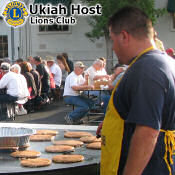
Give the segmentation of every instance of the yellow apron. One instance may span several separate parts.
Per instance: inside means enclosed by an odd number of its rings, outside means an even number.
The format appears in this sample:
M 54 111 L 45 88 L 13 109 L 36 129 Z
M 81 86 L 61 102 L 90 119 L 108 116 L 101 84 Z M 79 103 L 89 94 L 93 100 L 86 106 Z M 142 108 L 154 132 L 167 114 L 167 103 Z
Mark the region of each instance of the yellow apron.
M 103 124 L 101 135 L 102 143 L 101 151 L 102 149 L 101 156 L 101 162 L 100 175 L 117 175 L 120 159 L 122 144 L 123 135 L 124 131 L 124 121 L 120 116 L 113 103 L 113 97 L 116 90 L 122 78 L 121 78 L 116 85 L 112 92 L 110 100 L 108 105 L 107 110 Z M 149 51 L 155 49 L 152 47 L 146 49 L 137 56 L 131 63 L 128 68 L 129 69 L 136 61 L 139 58 L 145 53 Z M 169 170 L 170 172 L 171 168 L 169 168 L 168 161 L 166 161 Z M 166 159 L 167 158 L 166 155 L 164 159 Z

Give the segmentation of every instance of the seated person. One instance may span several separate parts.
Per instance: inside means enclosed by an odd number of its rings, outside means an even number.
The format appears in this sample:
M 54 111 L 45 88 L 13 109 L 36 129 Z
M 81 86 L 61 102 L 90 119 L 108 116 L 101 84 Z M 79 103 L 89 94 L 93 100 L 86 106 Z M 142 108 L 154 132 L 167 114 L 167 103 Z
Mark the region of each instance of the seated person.
M 54 58 L 51 56 L 46 56 L 45 60 L 47 61 L 47 64 L 51 73 L 51 74 L 53 77 L 55 84 L 55 88 L 50 91 L 52 91 L 52 95 L 55 100 L 59 99 L 61 95 L 60 89 L 62 78 L 62 72 L 59 66 L 59 65 L 56 64 Z
M 124 74 L 127 68 L 127 66 L 123 65 L 117 63 L 114 67 L 114 71 L 113 69 L 114 73 L 110 76 L 110 80 L 108 82 L 109 89 L 111 89 L 111 90 L 115 87 L 117 83 Z M 110 95 L 105 95 L 107 96 L 102 96 L 103 106 L 103 112 L 106 113 L 106 108 L 107 108 L 110 97 Z
M 31 64 L 32 63 L 27 62 L 29 69 L 30 72 L 33 76 L 35 83 L 37 91 L 37 96 L 40 96 L 41 94 L 41 82 L 39 73 L 34 69 L 33 68 Z
M 33 75 L 30 73 L 30 69 L 27 62 L 23 62 L 20 64 L 21 70 L 21 74 L 26 78 L 27 84 L 28 89 L 30 93 L 30 99 L 32 99 L 36 97 L 37 95 L 37 91 Z
M 46 56 L 45 60 L 47 61 L 47 64 L 50 69 L 51 74 L 52 73 L 56 87 L 57 88 L 59 88 L 61 85 L 62 76 L 62 72 L 60 68 L 55 62 L 53 57 L 51 56 Z
M 20 86 L 21 92 L 21 98 L 22 96 L 24 97 L 20 99 L 23 100 L 25 99 L 25 102 L 27 102 L 27 98 L 30 96 L 29 91 L 27 86 L 27 82 L 25 77 L 20 73 L 21 71 L 21 67 L 17 64 L 13 64 L 15 65 L 12 65 L 10 70 L 18 75 L 20 79 L 20 84 L 21 88 Z M 20 100 L 19 98 L 19 104 L 17 109 L 16 110 L 16 114 L 18 115 L 22 115 L 27 114 L 27 110 L 23 107 L 23 101 L 21 105 Z
M 11 103 L 16 101 L 20 98 L 23 98 L 23 94 L 21 92 L 21 81 L 19 77 L 16 73 L 10 71 L 10 64 L 8 63 L 2 63 L 0 67 L 0 71 L 2 72 L 3 76 L 1 80 L 0 81 L 0 89 L 4 89 L 5 88 L 7 89 L 7 93 L 5 94 L 0 94 L 0 103 Z
M 114 73 L 110 76 L 110 78 L 108 82 L 109 89 L 111 89 L 112 90 L 115 86 L 120 78 L 122 77 L 125 72 L 127 68 L 125 65 L 122 65 L 117 63 L 114 67 L 114 71 L 113 69 Z
M 107 64 L 104 64 L 104 57 L 102 61 L 101 59 L 101 57 L 100 59 L 96 59 L 93 63 L 93 65 L 88 68 L 85 72 L 86 77 L 88 74 L 89 78 L 89 83 L 90 85 L 94 85 L 94 82 L 97 80 L 109 80 L 110 77 L 105 70 L 105 65 Z M 89 95 L 93 96 L 98 97 L 95 103 L 97 107 L 98 109 L 99 107 L 98 108 L 99 104 L 101 107 L 101 103 L 103 103 L 103 101 L 101 100 L 106 94 L 106 92 L 101 92 L 101 93 L 98 91 L 92 91 L 88 93 L 90 94 Z M 88 94 L 86 93 L 85 93 L 86 95 Z M 95 107 L 94 109 L 96 110 Z
M 103 64 L 101 71 L 105 74 L 103 75 L 107 75 L 106 68 L 106 59 L 102 57 L 100 57 L 99 60 L 100 60 L 104 63 Z
M 84 71 L 85 66 L 84 65 L 82 62 L 76 62 L 74 66 L 74 71 L 70 73 L 66 79 L 65 83 L 64 92 L 63 96 L 66 103 L 67 104 L 75 105 L 76 106 L 75 110 L 74 110 L 65 117 L 67 124 L 75 124 L 79 123 L 80 119 L 85 116 L 92 107 L 93 106 L 93 102 L 92 100 L 80 95 L 80 91 L 86 89 L 91 89 L 95 88 L 91 85 L 88 85 L 88 84 L 87 80 L 84 79 L 82 75 Z
M 93 65 L 88 68 L 85 72 L 85 74 L 89 75 L 89 84 L 92 85 L 93 85 L 95 80 L 108 79 L 109 79 L 109 75 L 107 75 L 107 72 L 102 69 L 104 69 L 103 65 L 104 67 L 104 64 L 102 60 L 98 59 L 96 59 L 93 63 Z

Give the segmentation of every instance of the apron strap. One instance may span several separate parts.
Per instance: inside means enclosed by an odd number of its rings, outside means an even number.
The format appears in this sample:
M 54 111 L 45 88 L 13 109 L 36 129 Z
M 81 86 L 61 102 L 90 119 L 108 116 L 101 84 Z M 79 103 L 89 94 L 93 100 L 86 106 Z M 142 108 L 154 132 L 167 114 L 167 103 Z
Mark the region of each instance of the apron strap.
M 167 167 L 169 171 L 169 175 L 172 175 L 170 163 L 171 165 L 173 164 L 173 160 L 172 156 L 175 155 L 175 140 L 174 135 L 175 129 L 174 131 L 166 130 L 162 130 L 161 128 L 160 132 L 164 132 L 165 134 L 164 138 L 165 148 L 165 152 L 164 159 L 167 165 Z M 169 162 L 168 159 L 168 152 L 169 154 Z

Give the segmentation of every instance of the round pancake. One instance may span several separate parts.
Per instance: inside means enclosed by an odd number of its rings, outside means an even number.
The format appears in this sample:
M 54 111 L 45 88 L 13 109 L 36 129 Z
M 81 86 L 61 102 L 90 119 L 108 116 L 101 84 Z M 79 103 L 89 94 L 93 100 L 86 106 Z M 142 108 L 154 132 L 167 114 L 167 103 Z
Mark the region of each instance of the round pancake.
M 91 133 L 87 132 L 66 132 L 64 135 L 64 137 L 69 138 L 80 138 L 84 136 L 93 136 Z
M 58 133 L 58 131 L 52 130 L 37 130 L 35 135 L 49 135 L 56 136 Z
M 73 163 L 80 162 L 84 160 L 84 156 L 80 155 L 57 155 L 53 157 L 52 160 L 53 162 L 58 163 Z
M 101 142 L 101 138 L 96 138 L 96 136 L 84 136 L 86 137 L 81 137 L 80 140 L 81 141 L 85 143 L 99 142 Z
M 85 146 L 89 149 L 93 149 L 100 150 L 101 148 L 101 142 L 95 142 L 88 144 Z
M 21 160 L 21 165 L 25 167 L 32 167 L 30 168 L 35 167 L 40 167 L 49 166 L 51 164 L 51 160 L 44 158 L 37 158 L 35 159 L 27 159 Z
M 42 154 L 40 152 L 32 150 L 27 150 L 23 151 L 17 151 L 10 154 L 12 157 L 21 158 L 35 158 L 40 156 Z
M 45 151 L 48 152 L 57 153 L 66 152 L 70 152 L 74 151 L 74 147 L 73 146 L 61 145 L 52 145 L 47 147 L 46 146 Z
M 50 141 L 54 139 L 54 136 L 50 135 L 31 135 L 30 137 L 30 141 Z
M 77 147 L 82 146 L 84 143 L 82 141 L 74 140 L 57 140 L 59 141 L 54 141 L 53 144 L 56 145 L 65 145 Z

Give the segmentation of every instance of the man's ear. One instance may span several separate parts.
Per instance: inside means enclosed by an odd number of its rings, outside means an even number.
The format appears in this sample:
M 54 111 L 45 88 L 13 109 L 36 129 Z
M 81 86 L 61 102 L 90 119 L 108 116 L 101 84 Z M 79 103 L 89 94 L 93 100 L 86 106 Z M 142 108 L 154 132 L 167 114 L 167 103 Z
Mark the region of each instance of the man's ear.
M 128 32 L 124 30 L 122 31 L 121 32 L 121 39 L 124 45 L 128 45 L 130 38 L 130 36 Z

